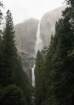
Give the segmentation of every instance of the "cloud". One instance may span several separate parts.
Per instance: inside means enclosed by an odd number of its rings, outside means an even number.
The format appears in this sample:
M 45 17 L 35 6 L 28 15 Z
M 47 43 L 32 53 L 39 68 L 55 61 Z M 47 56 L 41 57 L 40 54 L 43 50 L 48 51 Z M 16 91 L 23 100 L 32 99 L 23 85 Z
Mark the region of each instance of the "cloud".
M 28 18 L 32 17 L 40 19 L 43 14 L 48 11 L 62 5 L 62 4 L 64 0 L 18 0 L 20 1 L 16 0 L 4 0 L 4 2 L 5 6 L 11 10 L 12 11 L 15 23 L 18 23 Z

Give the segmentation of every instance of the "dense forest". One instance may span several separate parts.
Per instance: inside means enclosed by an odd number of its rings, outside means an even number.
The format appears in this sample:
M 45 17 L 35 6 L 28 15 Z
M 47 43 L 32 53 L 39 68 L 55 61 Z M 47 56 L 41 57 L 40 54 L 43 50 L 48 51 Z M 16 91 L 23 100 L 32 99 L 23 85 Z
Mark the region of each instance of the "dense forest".
M 2 29 L 0 29 L 0 105 L 30 105 L 31 103 L 31 85 L 28 80 L 27 76 L 24 71 L 22 67 L 21 59 L 19 55 L 18 54 L 15 44 L 15 39 L 14 41 L 15 36 L 15 32 L 13 22 L 12 15 L 9 9 L 6 13 L 5 22 L 5 27 L 2 32 Z M 4 13 L 0 12 L 0 25 L 2 25 L 3 14 Z M 1 3 L 0 4 L 0 5 L 3 9 L 3 4 Z
M 7 10 L 5 20 L 5 25 L 3 29 L 0 28 L 0 105 L 44 105 L 72 105 L 74 96 L 74 0 L 65 0 L 67 5 L 66 9 L 62 12 L 62 17 L 56 22 L 55 31 L 55 35 L 54 33 L 51 37 L 51 41 L 48 48 L 44 48 L 42 51 L 38 51 L 36 58 L 35 65 L 36 65 L 35 70 L 35 80 L 36 84 L 34 88 L 32 88 L 30 81 L 29 81 L 27 76 L 23 69 L 20 55 L 18 53 L 15 43 L 15 33 L 12 15 L 10 11 L 11 10 Z M 0 9 L 0 26 L 2 25 L 3 15 L 2 11 Z M 3 5 L 0 1 L 0 7 L 3 8 Z
M 67 4 L 67 6 L 65 10 L 63 11 L 62 16 L 56 24 L 55 29 L 55 34 L 51 36 L 51 41 L 49 45 L 49 48 L 45 49 L 42 51 L 38 52 L 36 62 L 35 74 L 36 76 L 36 82 L 35 97 L 36 97 L 35 101 L 36 105 L 72 105 L 73 100 L 74 96 L 74 63 L 74 0 L 66 0 Z

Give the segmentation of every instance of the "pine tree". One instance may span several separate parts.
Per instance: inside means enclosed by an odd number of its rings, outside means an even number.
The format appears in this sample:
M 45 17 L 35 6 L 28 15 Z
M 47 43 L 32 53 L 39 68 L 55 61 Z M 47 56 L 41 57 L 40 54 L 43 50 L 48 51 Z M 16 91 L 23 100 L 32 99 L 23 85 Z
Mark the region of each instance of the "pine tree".
M 52 70 L 53 70 L 55 74 L 54 76 L 53 85 L 54 89 L 53 87 L 54 94 L 56 98 L 56 101 L 58 105 L 62 104 L 63 105 L 72 105 L 72 98 L 74 93 L 73 92 L 73 74 L 74 76 L 73 71 L 73 62 L 74 58 L 73 55 L 69 56 L 72 52 L 74 45 L 74 34 L 72 28 L 71 29 L 72 25 L 70 24 L 71 16 L 70 18 L 71 14 L 71 10 L 72 12 L 71 8 L 67 7 L 63 13 L 63 18 L 59 20 L 59 21 L 56 26 L 56 32 L 55 37 L 57 38 L 56 41 L 56 48 L 54 56 L 55 55 L 54 57 L 53 55 L 53 63 L 52 61 L 53 66 Z
M 14 37 L 14 30 L 12 18 L 10 11 L 8 9 L 6 19 L 6 27 L 4 31 L 3 40 L 2 45 L 3 43 L 3 69 L 2 67 L 3 72 L 2 77 L 3 75 L 2 80 L 3 78 L 2 83 L 2 84 L 7 85 L 8 84 L 12 84 L 13 82 L 13 74 L 16 69 L 17 57 L 17 51 L 15 46 Z
M 51 104 L 52 105 L 57 105 L 56 96 L 55 98 L 54 89 L 54 80 L 55 72 L 53 68 L 54 66 L 54 60 L 56 57 L 55 51 L 56 51 L 57 37 L 55 36 L 51 36 L 51 40 L 48 50 L 46 57 L 45 70 L 46 86 L 47 93 L 46 96 L 47 105 Z
M 0 93 L 0 104 L 3 105 L 25 105 L 26 104 L 25 101 L 23 92 L 20 88 L 15 85 L 10 85 L 6 87 L 4 87 L 4 88 Z M 1 97 L 1 95 L 2 95 L 2 96 Z
M 36 62 L 35 75 L 36 79 L 35 77 L 36 81 L 36 85 L 35 92 L 35 101 L 36 105 L 39 105 L 37 104 L 42 105 L 44 104 L 45 105 L 46 103 L 46 87 L 45 80 L 46 82 L 45 77 L 45 70 L 44 72 L 45 64 L 45 58 L 47 51 L 45 48 L 44 51 L 43 49 L 40 53 L 38 50 Z
M 50 105 L 48 104 L 55 105 L 72 105 L 73 98 L 74 94 L 74 82 L 73 84 L 74 76 L 74 69 L 73 71 L 74 65 L 73 67 L 74 63 L 74 31 L 73 24 L 74 20 L 73 16 L 74 16 L 73 12 L 74 12 L 73 8 L 74 2 L 73 0 L 69 0 L 69 4 L 70 6 L 65 9 L 62 14 L 62 18 L 56 23 L 56 31 L 55 36 L 51 38 L 51 42 L 49 47 L 45 62 L 45 66 L 41 59 L 41 57 L 40 55 L 37 59 L 36 68 L 36 74 L 37 92 L 37 102 L 35 103 L 39 104 Z M 41 98 L 44 96 L 45 94 L 45 98 Z M 44 88 L 44 92 L 43 90 Z
M 42 79 L 41 75 L 42 71 L 41 73 L 42 69 L 43 68 L 41 68 L 43 64 L 41 63 L 43 63 L 42 60 L 42 56 L 40 52 L 38 52 L 37 55 L 36 66 L 35 70 L 35 74 L 36 86 L 36 91 L 35 92 L 36 96 L 34 97 L 36 97 L 35 101 L 36 105 L 39 105 L 37 104 L 41 105 L 41 104 L 43 100 L 41 99 L 42 97 L 42 93 L 43 95 L 42 91 L 43 93 L 42 88 L 41 84 L 42 85 L 41 83 Z M 40 80 L 40 78 L 41 78 L 41 79 Z
M 74 0 L 66 0 L 68 4 L 71 9 L 71 21 L 70 19 L 71 23 L 73 32 L 74 32 Z
M 8 86 L 13 84 L 14 85 L 15 85 L 21 89 L 22 89 L 24 96 L 25 101 L 26 99 L 25 103 L 28 105 L 32 104 L 31 103 L 31 86 L 29 82 L 26 74 L 23 70 L 20 56 L 18 55 L 17 50 L 15 44 L 15 39 L 14 41 L 15 35 L 14 29 L 13 22 L 11 13 L 8 9 L 6 19 L 6 27 L 4 31 L 2 44 L 3 48 L 3 60 L 2 73 L 1 80 L 1 84 L 3 87 Z
M 2 26 L 3 14 L 2 12 L 3 4 L 4 3 L 0 2 L 0 83 L 1 83 L 2 79 L 2 69 L 3 63 L 2 59 L 3 61 L 2 56 L 2 52 L 3 54 L 2 49 L 2 27 L 1 29 Z M 1 85 L 1 84 L 0 84 L 0 85 Z

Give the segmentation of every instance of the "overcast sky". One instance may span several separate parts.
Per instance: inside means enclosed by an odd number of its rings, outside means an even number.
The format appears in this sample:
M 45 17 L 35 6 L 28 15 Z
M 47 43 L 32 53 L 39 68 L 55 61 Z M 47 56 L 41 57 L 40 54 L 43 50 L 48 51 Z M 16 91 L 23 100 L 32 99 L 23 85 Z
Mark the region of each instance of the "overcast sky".
M 32 17 L 35 18 L 40 19 L 43 15 L 45 13 L 51 10 L 60 6 L 64 5 L 64 1 L 66 0 L 3 0 L 5 7 L 11 10 L 12 14 L 13 14 L 14 22 L 17 23 L 24 21 L 24 20 Z

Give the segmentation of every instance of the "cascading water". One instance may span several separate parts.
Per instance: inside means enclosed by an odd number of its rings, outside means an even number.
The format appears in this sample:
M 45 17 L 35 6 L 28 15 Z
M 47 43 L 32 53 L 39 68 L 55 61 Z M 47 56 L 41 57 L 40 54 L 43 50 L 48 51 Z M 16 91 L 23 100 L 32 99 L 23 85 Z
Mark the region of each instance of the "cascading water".
M 34 63 L 32 70 L 32 86 L 35 87 L 35 76 L 34 72 L 35 68 L 35 64 Z
M 35 54 L 37 55 L 38 50 L 41 51 L 43 47 L 43 43 L 41 38 L 40 35 L 40 25 L 41 23 L 39 21 L 37 33 L 36 38 L 37 36 L 36 40 L 37 38 L 35 48 Z
M 38 28 L 36 38 L 35 51 L 35 59 L 38 51 L 38 50 L 41 51 L 43 47 L 43 43 L 41 38 L 40 35 L 40 23 L 39 21 Z M 35 87 L 35 71 L 34 73 L 35 67 L 35 63 L 32 68 L 32 86 Z

